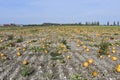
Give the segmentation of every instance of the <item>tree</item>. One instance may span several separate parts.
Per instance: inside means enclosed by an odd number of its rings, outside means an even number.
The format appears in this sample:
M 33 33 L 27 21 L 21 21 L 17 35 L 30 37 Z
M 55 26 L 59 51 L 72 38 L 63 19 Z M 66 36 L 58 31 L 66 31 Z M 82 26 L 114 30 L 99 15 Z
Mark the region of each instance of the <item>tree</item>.
M 98 27 L 100 24 L 98 20 L 96 24 Z
M 78 25 L 82 25 L 81 21 L 80 23 L 79 21 Z
M 119 20 L 117 23 L 117 26 L 119 26 Z
M 116 22 L 114 20 L 113 25 L 114 26 L 116 26 Z
M 109 20 L 107 23 L 107 26 L 109 26 Z
M 88 23 L 88 22 L 86 22 L 85 24 L 87 27 Z

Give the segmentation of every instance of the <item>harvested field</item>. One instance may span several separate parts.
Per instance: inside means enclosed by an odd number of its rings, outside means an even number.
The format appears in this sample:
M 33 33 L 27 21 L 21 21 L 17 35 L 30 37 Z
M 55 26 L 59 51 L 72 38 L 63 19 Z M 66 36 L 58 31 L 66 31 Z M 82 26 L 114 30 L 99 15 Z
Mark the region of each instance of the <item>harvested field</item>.
M 67 27 L 60 26 L 54 27 L 51 26 L 47 27 L 8 27 L 4 28 L 4 27 L 0 28 L 0 80 L 120 80 L 120 67 L 118 67 L 120 64 L 120 27 L 111 27 L 95 26 L 91 27 L 83 26 L 84 27 L 66 26 Z M 92 59 L 92 61 L 88 60 Z

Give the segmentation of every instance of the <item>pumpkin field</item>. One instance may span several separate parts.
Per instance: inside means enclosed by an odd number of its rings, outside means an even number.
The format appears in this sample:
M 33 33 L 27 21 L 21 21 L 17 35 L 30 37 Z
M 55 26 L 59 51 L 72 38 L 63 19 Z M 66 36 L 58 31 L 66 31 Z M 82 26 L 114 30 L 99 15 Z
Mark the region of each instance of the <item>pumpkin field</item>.
M 120 80 L 120 27 L 114 26 L 45 26 L 39 27 L 0 27 L 0 80 Z

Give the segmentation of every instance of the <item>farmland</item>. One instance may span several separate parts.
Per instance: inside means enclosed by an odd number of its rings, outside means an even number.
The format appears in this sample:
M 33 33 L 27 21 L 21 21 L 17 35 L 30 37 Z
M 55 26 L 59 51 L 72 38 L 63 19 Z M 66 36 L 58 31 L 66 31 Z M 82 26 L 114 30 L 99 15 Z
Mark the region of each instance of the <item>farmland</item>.
M 120 27 L 114 26 L 104 26 L 106 27 L 100 26 L 50 26 L 46 27 L 1 27 L 0 30 L 0 80 L 120 80 Z

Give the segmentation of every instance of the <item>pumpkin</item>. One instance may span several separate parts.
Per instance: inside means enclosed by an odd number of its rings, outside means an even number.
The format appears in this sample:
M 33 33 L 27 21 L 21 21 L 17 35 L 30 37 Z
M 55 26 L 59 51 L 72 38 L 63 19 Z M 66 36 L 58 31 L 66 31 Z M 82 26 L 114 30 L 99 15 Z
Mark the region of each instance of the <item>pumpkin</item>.
M 0 56 L 3 57 L 6 55 L 3 53 L 1 53 Z
M 17 56 L 21 56 L 21 53 L 19 52 L 18 51 Z
M 68 54 L 67 59 L 71 59 L 71 55 L 70 57 Z
M 112 53 L 115 53 L 116 51 L 117 50 L 112 50 Z
M 93 71 L 92 75 L 95 77 L 99 74 L 98 73 L 97 71 Z
M 120 73 L 120 64 L 118 64 L 116 68 L 116 71 Z
M 112 55 L 107 55 L 108 58 L 112 57 L 110 56 Z
M 28 63 L 27 60 L 24 60 L 23 63 L 25 65 L 29 64 Z
M 88 47 L 86 50 L 88 53 L 90 51 Z
M 100 56 L 101 60 L 103 57 L 101 54 Z
M 114 56 L 112 58 L 113 61 L 116 61 L 118 58 Z
M 89 64 L 91 64 L 95 61 L 92 59 L 90 59 L 88 60 Z
M 84 62 L 83 65 L 84 67 L 88 67 L 89 65 L 89 63 L 88 62 Z

